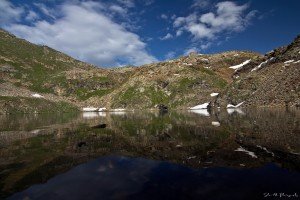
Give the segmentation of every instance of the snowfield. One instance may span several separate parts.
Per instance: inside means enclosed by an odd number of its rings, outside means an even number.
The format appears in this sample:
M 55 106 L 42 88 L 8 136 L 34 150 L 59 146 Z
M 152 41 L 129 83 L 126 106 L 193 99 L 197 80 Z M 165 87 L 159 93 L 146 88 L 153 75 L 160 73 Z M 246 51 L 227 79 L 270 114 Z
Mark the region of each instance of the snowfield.
M 244 152 L 253 158 L 257 158 L 257 157 L 254 152 L 249 151 L 243 148 L 244 147 L 240 147 L 234 151 L 240 152 Z
M 194 110 L 203 109 L 207 109 L 209 105 L 209 103 L 203 103 L 205 104 L 201 104 L 190 108 L 190 110 Z
M 211 93 L 210 96 L 213 97 L 218 96 L 220 94 L 218 93 Z
M 261 63 L 259 63 L 261 64 L 251 70 L 251 72 L 255 71 L 259 69 L 265 65 L 270 61 L 274 60 L 274 57 L 271 58 Z
M 242 63 L 241 64 L 229 67 L 229 68 L 237 70 L 241 68 L 251 62 L 251 59 L 247 60 Z
M 43 98 L 43 96 L 39 94 L 35 93 L 35 94 L 30 95 L 35 98 Z

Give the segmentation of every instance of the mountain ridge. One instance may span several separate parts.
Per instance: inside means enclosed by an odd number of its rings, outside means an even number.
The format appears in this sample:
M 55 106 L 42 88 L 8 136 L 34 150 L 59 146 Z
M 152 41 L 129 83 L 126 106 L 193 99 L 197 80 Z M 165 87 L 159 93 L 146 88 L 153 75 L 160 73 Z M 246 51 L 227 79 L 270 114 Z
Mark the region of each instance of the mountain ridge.
M 213 102 L 218 106 L 225 107 L 229 103 L 235 104 L 245 101 L 245 106 L 295 106 L 300 105 L 299 98 L 299 73 L 300 47 L 299 36 L 288 46 L 279 48 L 265 55 L 249 51 L 231 51 L 215 54 L 198 54 L 194 53 L 171 60 L 134 67 L 112 68 L 113 69 L 98 68 L 93 65 L 76 60 L 67 55 L 48 47 L 36 45 L 15 36 L 3 30 L 0 30 L 0 96 L 10 96 L 16 98 L 32 98 L 32 93 L 39 93 L 47 100 L 53 102 L 65 102 L 80 109 L 86 106 L 91 106 L 113 108 L 144 109 L 151 108 L 158 104 L 163 104 L 172 109 L 185 109 L 189 107 L 208 102 Z M 0 103 L 3 113 L 9 112 L 4 103 Z M 211 97 L 210 93 L 219 93 L 218 97 Z M 283 86 L 276 84 L 278 80 L 282 80 Z M 290 63 L 283 63 L 290 60 L 294 60 Z M 248 60 L 245 65 L 240 65 Z M 19 105 L 22 113 L 22 105 Z

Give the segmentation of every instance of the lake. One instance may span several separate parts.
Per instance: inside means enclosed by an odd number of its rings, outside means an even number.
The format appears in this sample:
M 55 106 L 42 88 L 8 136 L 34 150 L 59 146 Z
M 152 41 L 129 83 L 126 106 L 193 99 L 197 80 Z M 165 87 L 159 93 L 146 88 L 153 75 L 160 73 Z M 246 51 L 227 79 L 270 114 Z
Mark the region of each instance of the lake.
M 145 111 L 98 113 L 33 114 L 7 115 L 0 115 L 0 199 L 145 199 L 258 199 L 300 199 L 300 110 L 272 109 L 246 109 L 244 110 L 225 110 L 208 112 L 202 110 L 191 112 L 186 111 L 156 112 Z

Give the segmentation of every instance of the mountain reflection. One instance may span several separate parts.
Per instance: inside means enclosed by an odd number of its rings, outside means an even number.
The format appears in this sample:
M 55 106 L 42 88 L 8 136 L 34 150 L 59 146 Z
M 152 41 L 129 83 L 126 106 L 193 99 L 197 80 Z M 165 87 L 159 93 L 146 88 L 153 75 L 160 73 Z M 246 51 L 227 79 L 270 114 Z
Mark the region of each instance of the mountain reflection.
M 198 113 L 180 111 L 161 114 L 156 112 L 146 112 L 98 113 L 83 113 L 58 115 L 38 115 L 0 116 L 0 172 L 1 198 L 8 196 L 36 184 L 45 182 L 56 175 L 67 171 L 80 164 L 101 156 L 118 155 L 125 159 L 137 157 L 171 163 L 175 163 L 196 169 L 223 167 L 235 169 L 253 169 L 262 167 L 272 163 L 281 168 L 285 168 L 298 173 L 300 169 L 300 130 L 299 126 L 300 112 L 296 110 L 288 111 L 277 109 L 263 109 L 230 112 L 224 111 L 215 111 L 208 113 Z M 97 166 L 97 172 L 105 172 L 114 167 L 113 163 Z M 105 128 L 91 128 L 100 124 L 106 124 Z M 143 168 L 151 167 L 150 165 Z

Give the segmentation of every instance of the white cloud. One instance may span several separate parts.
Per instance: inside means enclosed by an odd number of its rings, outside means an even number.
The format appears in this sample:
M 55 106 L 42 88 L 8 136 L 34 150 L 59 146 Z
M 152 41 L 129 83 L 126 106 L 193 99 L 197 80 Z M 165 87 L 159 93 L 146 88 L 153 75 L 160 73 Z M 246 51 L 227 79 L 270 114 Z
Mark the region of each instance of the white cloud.
M 177 37 L 182 35 L 183 33 L 183 31 L 182 30 L 178 30 L 177 29 L 176 34 Z
M 17 7 L 10 3 L 9 1 L 5 0 L 1 0 L 0 3 L 0 24 L 4 24 L 20 20 L 21 16 L 24 12 L 24 9 L 21 7 Z
M 177 36 L 181 35 L 183 31 L 190 33 L 196 41 L 203 40 L 212 40 L 216 38 L 218 34 L 225 33 L 239 32 L 244 30 L 248 26 L 250 21 L 255 15 L 256 11 L 250 11 L 249 13 L 245 13 L 249 6 L 248 4 L 240 5 L 230 1 L 218 2 L 215 7 L 217 11 L 203 14 L 199 15 L 197 11 L 185 17 L 177 17 L 174 21 L 173 25 L 177 32 L 176 34 Z M 203 43 L 203 47 L 208 47 L 209 45 Z M 197 1 L 199 3 L 203 3 L 207 1 Z
M 118 0 L 119 3 L 128 8 L 136 7 L 135 6 L 134 0 Z
M 193 2 L 192 7 L 205 8 L 209 6 L 210 4 L 210 0 L 194 0 L 194 4 Z
M 166 40 L 174 38 L 173 37 L 173 35 L 169 33 L 168 32 L 165 36 L 160 38 L 160 40 Z
M 25 18 L 25 20 L 30 21 L 31 22 L 36 20 L 39 19 L 39 15 L 35 12 L 30 10 Z
M 203 51 L 204 50 L 209 48 L 212 44 L 211 42 L 207 42 L 209 43 L 201 44 L 200 47 Z
M 153 4 L 154 2 L 154 0 L 144 0 L 144 4 L 147 6 L 149 6 Z
M 181 26 L 184 25 L 185 21 L 186 23 L 186 18 L 184 17 L 179 17 L 175 19 L 174 23 L 173 24 L 175 28 L 176 26 L 176 28 Z
M 176 54 L 176 52 L 172 51 L 168 52 L 165 56 L 165 60 L 166 58 L 167 60 L 175 58 Z
M 165 14 L 161 14 L 161 18 L 167 20 L 168 18 L 169 17 Z
M 66 53 L 78 59 L 96 64 L 100 66 L 109 66 L 129 64 L 138 65 L 157 61 L 155 57 L 151 56 L 146 50 L 146 43 L 142 42 L 138 35 L 128 31 L 122 26 L 116 23 L 110 18 L 104 14 L 101 10 L 96 9 L 98 4 L 99 7 L 103 6 L 93 1 L 87 1 L 79 3 L 67 3 L 62 5 L 56 10 L 60 17 L 58 17 L 52 22 L 41 20 L 34 22 L 32 26 L 17 24 L 12 24 L 5 26 L 5 29 L 13 33 L 34 43 L 46 45 Z
M 109 8 L 111 11 L 117 13 L 121 15 L 126 15 L 127 13 L 127 9 L 120 7 L 122 6 L 116 5 L 111 5 Z
M 56 14 L 55 10 L 48 7 L 44 4 L 42 3 L 34 3 L 35 6 L 45 15 L 51 18 L 55 19 L 56 18 L 55 16 L 55 12 Z
M 191 53 L 196 53 L 200 52 L 200 49 L 196 47 L 189 47 L 191 48 L 187 48 L 184 52 L 184 55 L 189 55 Z

